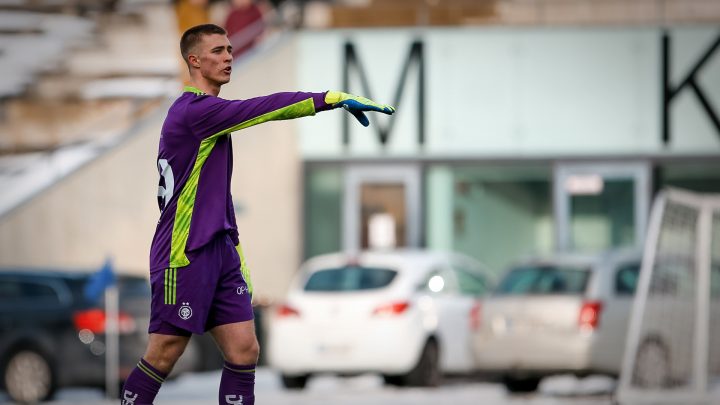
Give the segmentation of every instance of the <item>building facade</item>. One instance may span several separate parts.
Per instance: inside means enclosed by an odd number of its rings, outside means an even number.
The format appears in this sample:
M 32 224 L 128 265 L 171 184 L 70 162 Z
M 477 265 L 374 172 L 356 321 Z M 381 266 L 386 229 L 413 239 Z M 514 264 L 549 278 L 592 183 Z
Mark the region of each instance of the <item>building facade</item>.
M 641 246 L 653 196 L 659 188 L 671 186 L 720 193 L 720 32 L 715 25 L 674 27 L 524 28 L 487 27 L 420 30 L 408 29 L 306 33 L 298 42 L 298 76 L 301 89 L 339 88 L 399 107 L 394 117 L 372 116 L 370 131 L 336 113 L 299 122 L 301 156 L 304 164 L 304 256 L 308 257 L 330 251 L 395 246 L 423 247 L 460 251 L 476 257 L 499 273 L 511 262 L 529 256 L 550 254 L 556 250 L 592 251 Z

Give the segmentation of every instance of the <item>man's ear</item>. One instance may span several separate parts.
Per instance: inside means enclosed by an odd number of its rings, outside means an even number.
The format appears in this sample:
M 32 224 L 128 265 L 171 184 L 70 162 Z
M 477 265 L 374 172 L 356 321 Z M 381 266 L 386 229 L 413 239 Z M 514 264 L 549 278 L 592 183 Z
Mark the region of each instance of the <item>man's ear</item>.
M 190 66 L 195 68 L 199 68 L 200 66 L 199 58 L 195 55 L 191 54 L 189 55 L 188 56 L 188 61 Z

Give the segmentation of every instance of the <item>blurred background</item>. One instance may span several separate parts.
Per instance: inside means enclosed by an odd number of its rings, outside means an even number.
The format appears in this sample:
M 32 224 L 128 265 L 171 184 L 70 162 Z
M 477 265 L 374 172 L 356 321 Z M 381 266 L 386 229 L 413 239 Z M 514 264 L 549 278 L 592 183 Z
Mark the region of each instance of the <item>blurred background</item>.
M 308 308 L 336 308 L 344 319 L 342 291 L 392 290 L 368 307 L 409 318 L 417 306 L 418 331 L 407 368 L 368 365 L 344 368 L 354 360 L 343 356 L 315 369 L 285 369 L 262 356 L 271 383 L 259 384 L 260 393 L 302 388 L 313 374 L 377 372 L 384 379 L 309 384 L 323 393 L 379 391 L 391 404 L 404 401 L 379 386 L 444 385 L 437 380 L 408 378 L 414 370 L 442 371 L 443 348 L 461 324 L 468 328 L 460 343 L 468 352 L 456 356 L 474 360 L 454 371 L 465 376 L 459 401 L 562 403 L 568 398 L 527 396 L 505 396 L 506 392 L 535 392 L 544 375 L 619 375 L 622 350 L 613 364 L 535 365 L 519 360 L 483 367 L 482 345 L 490 345 L 482 331 L 501 310 L 484 298 L 514 291 L 551 295 L 553 291 L 578 298 L 566 305 L 573 331 L 599 327 L 577 319 L 581 315 L 599 318 L 609 302 L 625 294 L 628 315 L 639 272 L 652 201 L 663 187 L 676 187 L 700 193 L 720 193 L 720 2 L 714 0 L 71 0 L 0 0 L 0 274 L 0 371 L 6 391 L 0 401 L 48 394 L 68 386 L 104 386 L 104 305 L 101 298 L 87 295 L 84 286 L 110 256 L 120 296 L 120 380 L 142 354 L 149 308 L 148 253 L 158 215 L 156 155 L 160 129 L 169 105 L 189 78 L 177 48 L 182 31 L 208 21 L 226 27 L 235 50 L 232 82 L 222 87 L 221 98 L 242 99 L 274 92 L 343 90 L 398 107 L 394 117 L 371 115 L 371 126 L 365 129 L 338 112 L 254 127 L 234 135 L 235 168 L 232 187 L 240 235 L 253 275 L 258 330 L 263 348 L 294 343 L 270 343 L 276 319 L 304 320 Z M 199 339 L 176 374 L 214 371 L 220 363 L 210 339 Z M 460 320 L 427 324 L 428 311 L 442 318 L 439 300 L 423 310 L 421 300 L 452 288 L 464 304 L 455 305 Z M 97 367 L 63 375 L 60 352 L 84 356 Z M 517 272 L 530 271 L 527 282 L 540 288 L 546 273 L 571 286 L 524 290 Z M 614 346 L 624 348 L 627 318 L 613 325 Z M 410 280 L 404 296 L 399 284 L 406 267 L 428 269 Z M 329 300 L 300 303 L 300 294 L 337 292 Z M 331 403 L 317 398 L 267 396 L 294 403 Z M 39 382 L 7 394 L 11 381 L 38 378 Z M 609 276 L 605 291 L 594 284 L 596 267 Z M 312 281 L 313 272 L 340 268 L 326 281 Z M 386 284 L 374 276 L 377 269 L 395 271 Z M 609 403 L 614 385 L 610 383 L 599 403 Z M 422 255 L 431 251 L 453 252 L 448 258 Z M 382 329 L 398 322 L 386 319 L 371 327 Z M 624 269 L 629 285 L 618 282 L 617 272 Z M 351 335 L 374 333 L 342 326 Z M 366 256 L 367 251 L 387 251 L 386 257 Z M 81 395 L 69 402 L 98 402 Z M 328 354 L 340 346 L 318 345 Z M 436 272 L 461 267 L 453 276 Z M 515 315 L 502 315 L 503 327 Z M 471 390 L 483 380 L 481 394 Z M 552 305 L 546 313 L 564 312 Z

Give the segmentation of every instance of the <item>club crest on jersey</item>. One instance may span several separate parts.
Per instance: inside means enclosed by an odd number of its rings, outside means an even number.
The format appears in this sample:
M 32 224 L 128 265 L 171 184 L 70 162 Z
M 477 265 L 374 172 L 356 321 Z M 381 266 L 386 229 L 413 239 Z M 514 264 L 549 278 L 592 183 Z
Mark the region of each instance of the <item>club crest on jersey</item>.
M 179 309 L 178 314 L 181 319 L 185 320 L 189 319 L 192 315 L 192 309 L 187 302 L 183 302 L 181 307 Z

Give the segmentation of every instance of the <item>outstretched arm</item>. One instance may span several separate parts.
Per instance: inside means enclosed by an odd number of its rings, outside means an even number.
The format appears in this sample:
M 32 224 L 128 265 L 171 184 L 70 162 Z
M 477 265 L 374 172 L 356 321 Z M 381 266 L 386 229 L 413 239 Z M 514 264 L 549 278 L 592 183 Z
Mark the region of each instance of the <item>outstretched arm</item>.
M 190 105 L 187 116 L 195 134 L 202 138 L 212 138 L 227 134 L 269 121 L 278 120 L 285 120 L 314 115 L 318 112 L 342 107 L 353 114 L 365 127 L 370 124 L 363 111 L 375 111 L 391 114 L 395 111 L 392 107 L 378 104 L 363 97 L 354 96 L 346 93 L 329 91 L 325 93 L 309 93 L 305 92 L 285 93 L 279 93 L 243 100 L 227 100 L 210 96 L 202 97 Z

